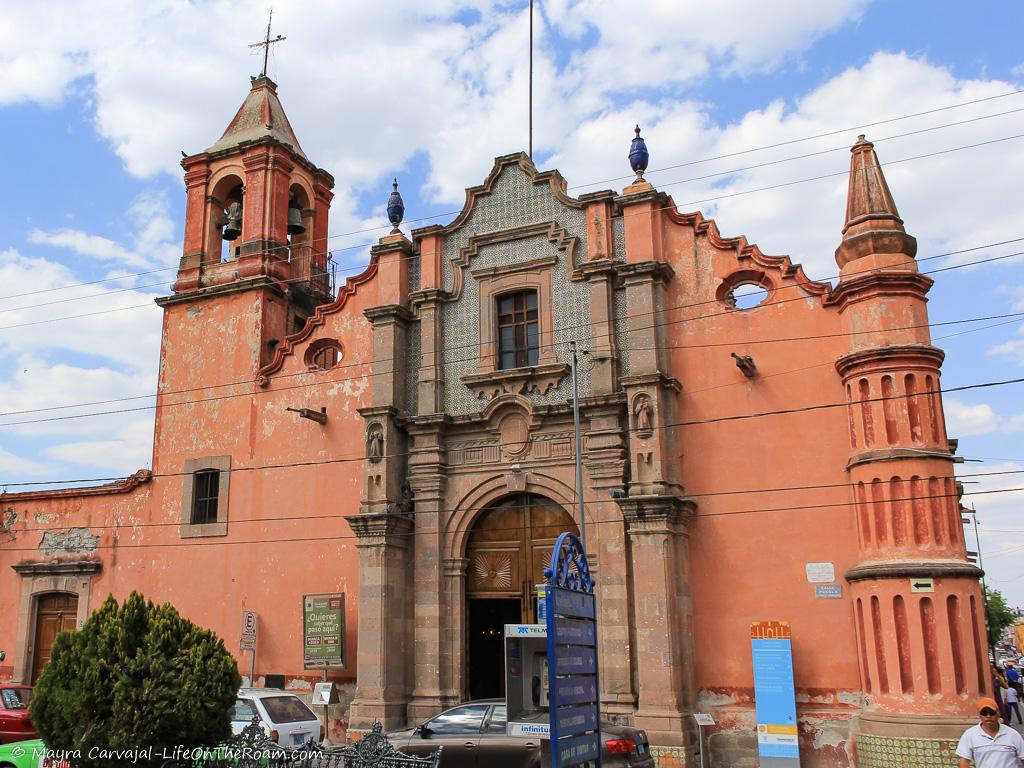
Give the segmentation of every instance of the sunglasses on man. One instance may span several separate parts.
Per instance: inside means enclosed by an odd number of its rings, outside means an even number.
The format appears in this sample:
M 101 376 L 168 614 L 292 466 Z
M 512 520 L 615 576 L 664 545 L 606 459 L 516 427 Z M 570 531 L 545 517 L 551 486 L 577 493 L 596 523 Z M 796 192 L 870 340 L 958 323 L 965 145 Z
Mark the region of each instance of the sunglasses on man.
M 993 716 L 998 714 L 996 711 L 990 708 L 984 708 L 979 711 L 982 716 Z

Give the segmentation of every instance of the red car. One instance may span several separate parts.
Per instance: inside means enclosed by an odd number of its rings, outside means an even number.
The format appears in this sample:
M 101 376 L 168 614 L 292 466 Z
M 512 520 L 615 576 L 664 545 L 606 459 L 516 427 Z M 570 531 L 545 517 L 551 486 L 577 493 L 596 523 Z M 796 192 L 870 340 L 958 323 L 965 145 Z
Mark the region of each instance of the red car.
M 28 686 L 9 683 L 0 683 L 0 743 L 7 743 L 33 739 L 37 737 L 37 733 L 30 719 L 28 706 L 32 693 L 32 688 Z

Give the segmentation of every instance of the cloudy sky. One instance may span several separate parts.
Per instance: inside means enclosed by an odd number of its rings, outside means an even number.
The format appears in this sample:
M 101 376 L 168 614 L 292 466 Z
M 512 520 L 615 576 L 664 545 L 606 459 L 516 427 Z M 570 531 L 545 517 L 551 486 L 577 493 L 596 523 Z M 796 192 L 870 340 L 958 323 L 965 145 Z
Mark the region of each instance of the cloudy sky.
M 559 168 L 576 194 L 628 184 L 626 155 L 634 123 L 642 124 L 651 154 L 650 182 L 671 193 L 680 208 L 715 217 L 724 235 L 745 234 L 769 254 L 790 254 L 814 279 L 832 279 L 844 210 L 849 147 L 861 132 L 874 140 L 899 209 L 936 281 L 929 305 L 936 343 L 945 349 L 944 386 L 957 387 L 1024 377 L 1024 260 L 1024 221 L 1019 213 L 1024 160 L 1024 58 L 1017 38 L 1024 15 L 1019 2 L 978 2 L 966 14 L 960 2 L 933 0 L 922 16 L 920 4 L 863 0 L 778 0 L 660 1 L 538 0 L 535 18 L 535 159 L 540 169 Z M 6 3 L 0 22 L 0 131 L 5 147 L 5 191 L 0 226 L 0 485 L 121 476 L 149 465 L 160 320 L 153 298 L 167 293 L 180 253 L 183 210 L 180 152 L 201 152 L 221 135 L 263 62 L 246 46 L 264 35 L 266 0 L 221 2 L 69 0 L 51 3 L 45 15 L 30 3 Z M 274 5 L 275 32 L 287 36 L 271 53 L 269 70 L 306 154 L 337 177 L 329 246 L 346 274 L 362 269 L 370 242 L 386 232 L 383 205 L 397 175 L 407 206 L 407 225 L 448 221 L 462 206 L 465 187 L 481 183 L 494 156 L 527 148 L 527 2 L 428 0 L 405 4 L 292 0 Z M 995 491 L 1024 487 L 1024 387 L 1007 385 L 966 390 L 945 396 L 949 433 L 960 439 L 967 504 L 977 506 L 990 582 L 1024 606 L 1024 493 Z

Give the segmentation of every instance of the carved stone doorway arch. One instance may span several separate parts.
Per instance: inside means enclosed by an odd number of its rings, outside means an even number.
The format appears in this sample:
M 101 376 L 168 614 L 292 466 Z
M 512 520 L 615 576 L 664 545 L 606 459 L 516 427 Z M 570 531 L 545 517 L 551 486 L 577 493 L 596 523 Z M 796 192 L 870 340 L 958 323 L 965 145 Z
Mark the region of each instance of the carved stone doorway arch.
M 503 625 L 507 623 L 536 623 L 535 585 L 544 581 L 543 570 L 549 565 L 551 551 L 557 537 L 564 531 L 579 532 L 573 518 L 558 504 L 540 495 L 524 493 L 504 497 L 483 510 L 474 523 L 467 542 L 466 602 L 469 694 L 471 698 L 486 698 L 504 695 Z

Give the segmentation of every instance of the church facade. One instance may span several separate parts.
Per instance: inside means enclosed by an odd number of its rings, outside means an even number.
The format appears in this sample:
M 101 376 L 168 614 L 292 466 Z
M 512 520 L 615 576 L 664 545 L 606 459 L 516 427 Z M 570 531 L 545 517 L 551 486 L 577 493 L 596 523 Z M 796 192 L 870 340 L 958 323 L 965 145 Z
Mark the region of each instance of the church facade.
M 698 765 L 694 712 L 709 712 L 708 766 L 746 766 L 757 754 L 751 646 L 752 622 L 785 621 L 791 634 L 800 744 L 804 766 L 956 765 L 951 753 L 978 696 L 989 692 L 980 573 L 966 558 L 954 461 L 939 394 L 942 352 L 931 344 L 925 303 L 932 280 L 922 273 L 871 144 L 862 137 L 853 147 L 846 220 L 837 249 L 838 283 L 814 282 L 786 257 L 767 256 L 744 238 L 727 238 L 698 213 L 684 213 L 642 176 L 624 189 L 572 197 L 557 171 L 539 171 L 524 153 L 501 156 L 452 222 L 381 237 L 364 272 L 332 291 L 327 266 L 332 177 L 305 156 L 269 79 L 260 77 L 226 132 L 209 150 L 183 159 L 187 200 L 183 258 L 164 312 L 152 470 L 108 486 L 0 495 L 0 678 L 31 682 L 44 665 L 54 633 L 77 626 L 110 592 L 122 599 L 134 588 L 218 632 L 253 679 L 307 691 L 321 673 L 302 664 L 302 597 L 309 594 L 345 593 L 345 666 L 328 672 L 343 690 L 331 729 L 403 726 L 465 699 L 502 695 L 501 627 L 538 619 L 535 596 L 555 538 L 566 529 L 583 535 L 596 577 L 602 715 L 646 729 L 661 766 Z M 577 498 L 571 365 L 575 350 L 582 435 L 583 499 Z M 255 659 L 237 645 L 243 610 L 260 617 Z

